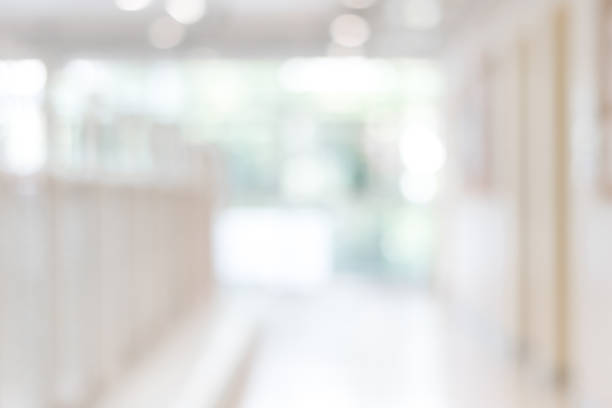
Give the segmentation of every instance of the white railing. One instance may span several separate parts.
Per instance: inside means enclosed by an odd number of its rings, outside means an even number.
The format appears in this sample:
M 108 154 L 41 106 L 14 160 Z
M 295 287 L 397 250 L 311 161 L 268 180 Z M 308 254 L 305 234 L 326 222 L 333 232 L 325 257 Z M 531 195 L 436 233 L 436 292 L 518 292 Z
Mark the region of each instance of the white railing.
M 213 194 L 210 180 L 168 185 L 141 182 L 121 183 L 96 180 L 78 180 L 48 175 L 25 177 L 2 175 L 0 179 L 0 326 L 0 408 L 31 408 L 88 406 L 96 397 L 115 382 L 133 361 L 140 358 L 170 329 L 174 321 L 206 299 L 212 285 L 211 278 L 209 233 Z

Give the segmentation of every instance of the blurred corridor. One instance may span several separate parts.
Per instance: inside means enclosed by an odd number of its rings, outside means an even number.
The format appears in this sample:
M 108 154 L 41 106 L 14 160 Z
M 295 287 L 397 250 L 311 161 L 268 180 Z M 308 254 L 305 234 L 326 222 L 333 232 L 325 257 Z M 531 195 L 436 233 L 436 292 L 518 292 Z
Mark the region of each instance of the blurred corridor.
M 612 0 L 315 0 L 294 3 L 272 0 L 2 0 L 0 10 L 0 408 L 156 408 L 395 407 L 606 408 L 612 406 L 608 379 L 612 333 L 608 239 L 612 226 Z
M 520 365 L 509 364 L 496 354 L 495 346 L 482 349 L 474 336 L 433 299 L 427 295 L 410 289 L 344 282 L 333 286 L 312 298 L 282 300 L 266 325 L 261 350 L 254 363 L 254 368 L 243 399 L 245 407 L 376 407 L 539 407 L 565 407 L 563 397 L 552 388 L 530 382 Z

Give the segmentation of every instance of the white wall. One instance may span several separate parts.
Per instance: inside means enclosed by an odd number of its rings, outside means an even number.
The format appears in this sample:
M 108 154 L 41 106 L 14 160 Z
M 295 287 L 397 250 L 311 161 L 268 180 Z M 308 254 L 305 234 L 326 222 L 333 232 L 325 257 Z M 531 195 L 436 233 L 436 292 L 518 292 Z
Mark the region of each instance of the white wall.
M 533 5 L 508 6 L 514 13 L 500 11 L 484 24 L 474 28 L 457 42 L 448 55 L 449 74 L 456 77 L 472 63 L 478 50 L 500 51 L 509 56 L 518 51 L 518 72 L 524 73 L 516 89 L 523 92 L 496 103 L 513 118 L 517 101 L 524 112 L 517 132 L 506 127 L 505 142 L 497 139 L 496 170 L 510 177 L 496 179 L 495 188 L 478 196 L 453 186 L 451 176 L 447 193 L 456 203 L 448 213 L 448 235 L 446 250 L 450 260 L 445 262 L 447 290 L 458 304 L 471 306 L 493 329 L 503 327 L 504 311 L 510 310 L 518 329 L 505 332 L 525 340 L 530 363 L 536 370 L 568 367 L 571 388 L 575 397 L 588 407 L 607 407 L 612 405 L 612 389 L 609 385 L 609 374 L 612 370 L 612 320 L 609 316 L 612 288 L 610 237 L 612 233 L 612 198 L 602 192 L 599 176 L 602 128 L 599 100 L 603 88 L 600 82 L 599 51 L 599 22 L 602 0 L 572 0 L 565 2 L 544 2 L 536 13 Z M 561 26 L 556 14 L 559 5 L 565 5 L 567 13 L 567 59 L 569 71 L 564 73 Z M 505 59 L 502 76 L 516 85 L 512 72 L 513 56 Z M 515 290 L 508 282 L 518 282 Z
M 535 372 L 546 378 L 554 378 L 564 369 L 565 359 L 562 336 L 564 317 L 562 312 L 565 254 L 563 248 L 565 217 L 562 196 L 566 182 L 562 147 L 564 138 L 564 113 L 561 108 L 564 87 L 558 87 L 564 66 L 559 59 L 562 43 L 557 19 L 559 8 L 551 0 L 526 3 L 508 2 L 480 24 L 474 24 L 451 45 L 446 60 L 449 75 L 456 83 L 450 87 L 450 95 L 464 87 L 471 74 L 484 57 L 492 64 L 490 80 L 491 97 L 487 107 L 492 160 L 490 185 L 476 191 L 462 186 L 460 164 L 456 163 L 448 180 L 448 199 L 455 204 L 447 214 L 449 239 L 446 246 L 450 259 L 446 264 L 447 291 L 455 303 L 475 316 L 488 333 L 513 349 L 524 350 Z M 456 156 L 460 154 L 461 134 L 450 125 L 447 134 L 451 151 Z
M 600 137 L 603 130 L 600 121 L 598 100 L 601 89 L 598 64 L 599 52 L 599 41 L 598 37 L 600 5 L 600 0 L 576 0 L 573 4 L 574 16 L 572 74 L 572 135 L 572 202 L 573 208 L 572 237 L 573 263 L 572 290 L 570 294 L 572 310 L 572 335 L 570 339 L 573 360 L 575 384 L 581 399 L 595 407 L 606 407 L 612 405 L 612 390 L 609 385 L 609 374 L 612 370 L 612 357 L 610 351 L 612 340 L 612 320 L 609 312 L 612 307 L 612 252 L 610 248 L 610 237 L 612 233 L 612 199 L 601 192 L 597 173 L 601 151 Z

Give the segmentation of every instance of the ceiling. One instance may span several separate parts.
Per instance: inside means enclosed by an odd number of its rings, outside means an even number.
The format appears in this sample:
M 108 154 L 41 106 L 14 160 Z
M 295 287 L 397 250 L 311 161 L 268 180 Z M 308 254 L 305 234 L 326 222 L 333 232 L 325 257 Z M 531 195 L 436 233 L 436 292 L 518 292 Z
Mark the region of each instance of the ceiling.
M 152 21 L 164 15 L 163 0 L 156 0 L 144 10 L 128 12 L 117 9 L 113 0 L 1 0 L 0 5 L 0 54 L 35 54 L 51 58 L 69 55 L 98 54 L 120 57 L 174 55 L 221 55 L 231 57 L 273 57 L 323 55 L 327 52 L 330 41 L 329 27 L 334 18 L 343 13 L 351 12 L 363 16 L 371 25 L 372 35 L 361 51 L 367 55 L 378 56 L 433 56 L 458 26 L 477 10 L 496 0 L 441 0 L 443 21 L 435 28 L 426 30 L 409 29 L 402 18 L 407 0 L 379 0 L 369 9 L 352 11 L 343 6 L 340 0 L 208 0 L 207 14 L 201 21 L 188 27 L 184 41 L 172 50 L 157 50 L 149 44 L 147 30 Z

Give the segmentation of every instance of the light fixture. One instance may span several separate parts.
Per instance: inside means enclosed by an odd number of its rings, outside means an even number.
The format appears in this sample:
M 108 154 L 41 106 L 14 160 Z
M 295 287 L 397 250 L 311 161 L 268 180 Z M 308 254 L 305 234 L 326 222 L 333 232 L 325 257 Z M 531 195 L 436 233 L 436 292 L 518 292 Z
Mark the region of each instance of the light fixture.
M 165 16 L 157 19 L 149 26 L 149 40 L 154 47 L 161 49 L 169 49 L 177 46 L 183 41 L 186 33 L 185 27 L 171 18 Z
M 192 24 L 202 19 L 206 12 L 206 0 L 166 0 L 165 7 L 166 12 L 174 19 L 178 22 L 184 24 Z
M 442 9 L 439 0 L 409 0 L 405 3 L 404 14 L 404 22 L 408 28 L 416 30 L 428 30 L 436 28 L 440 24 L 442 17 Z
M 115 3 L 118 8 L 125 11 L 134 11 L 141 10 L 145 8 L 150 4 L 152 0 L 115 0 Z
M 370 25 L 363 17 L 353 14 L 344 14 L 335 18 L 331 24 L 330 29 L 331 36 L 334 42 L 340 46 L 353 48 L 362 46 L 369 40 L 371 33 Z
M 342 1 L 342 5 L 348 8 L 355 9 L 366 9 L 371 7 L 375 4 L 377 0 L 340 0 Z

